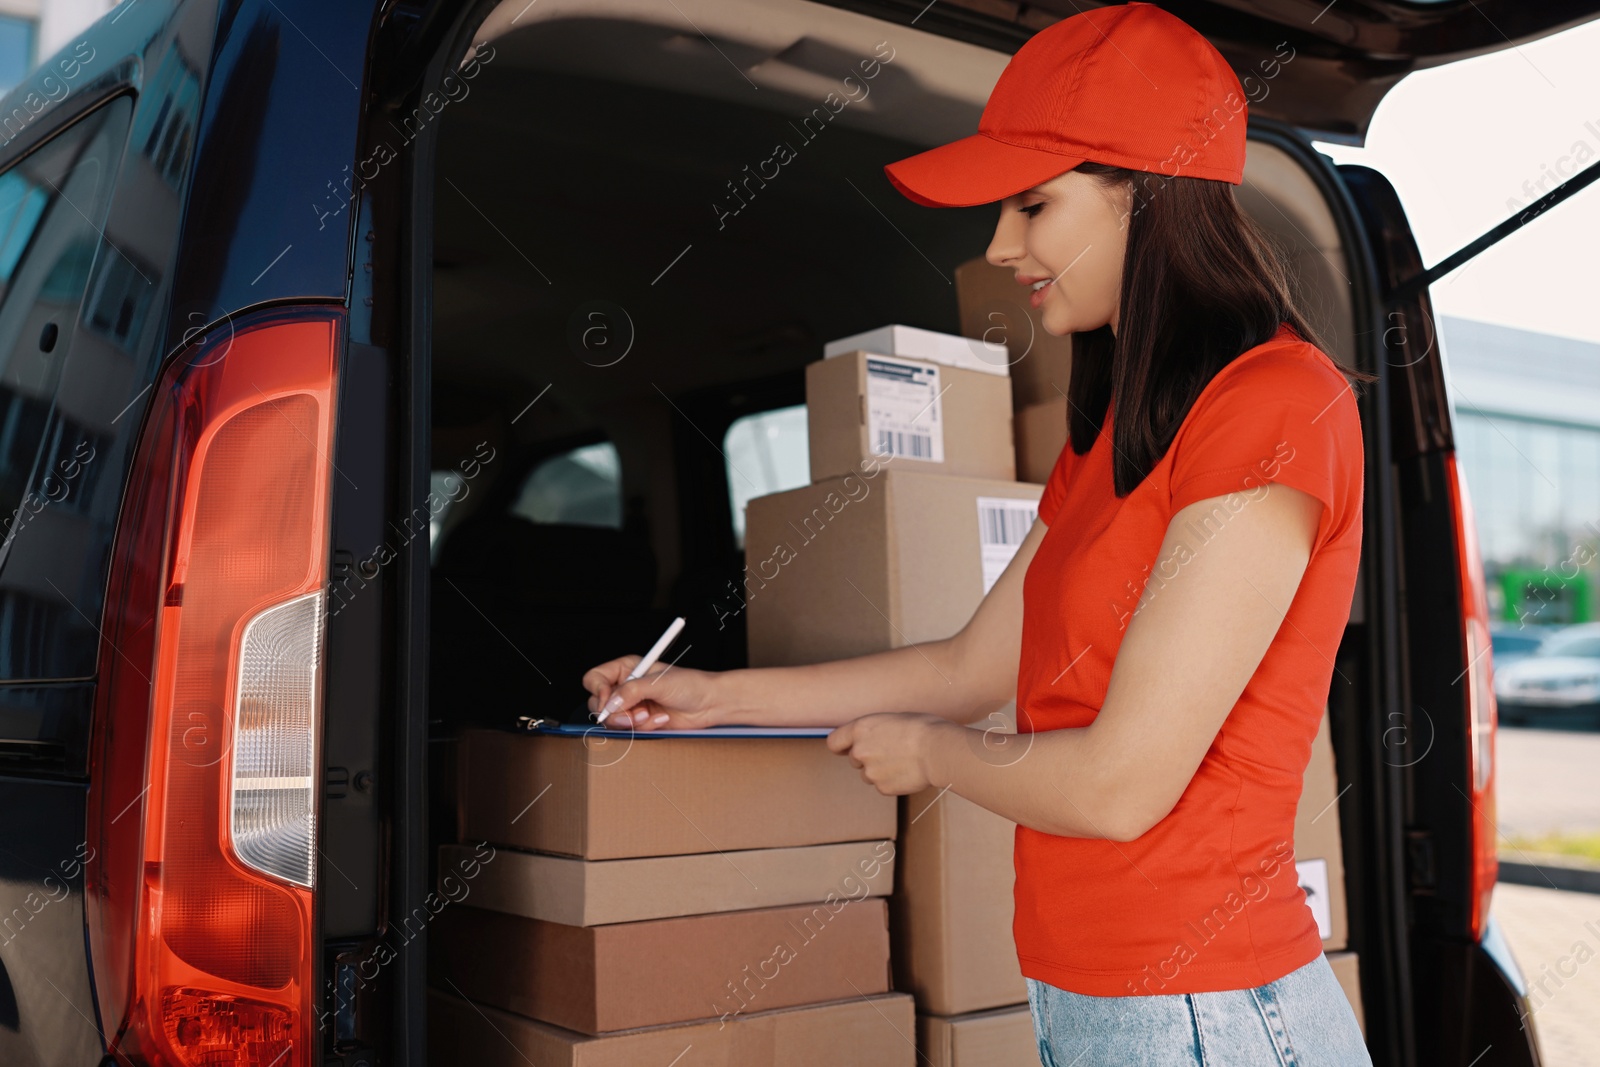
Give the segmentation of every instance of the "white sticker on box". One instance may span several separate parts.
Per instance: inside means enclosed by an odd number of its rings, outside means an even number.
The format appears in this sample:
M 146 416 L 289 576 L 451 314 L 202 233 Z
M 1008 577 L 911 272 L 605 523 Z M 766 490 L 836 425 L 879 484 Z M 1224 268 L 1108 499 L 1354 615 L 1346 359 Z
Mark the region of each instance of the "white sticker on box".
M 1010 562 L 1037 519 L 1037 502 L 1032 500 L 1009 498 L 977 497 L 977 503 L 984 584 L 984 592 L 987 594 Z
M 937 366 L 872 356 L 867 358 L 867 423 L 869 448 L 877 455 L 939 463 L 944 462 L 944 449 L 940 374 Z
M 1305 893 L 1317 925 L 1321 939 L 1326 940 L 1332 936 L 1332 931 L 1327 864 L 1326 859 L 1296 861 L 1298 883 Z

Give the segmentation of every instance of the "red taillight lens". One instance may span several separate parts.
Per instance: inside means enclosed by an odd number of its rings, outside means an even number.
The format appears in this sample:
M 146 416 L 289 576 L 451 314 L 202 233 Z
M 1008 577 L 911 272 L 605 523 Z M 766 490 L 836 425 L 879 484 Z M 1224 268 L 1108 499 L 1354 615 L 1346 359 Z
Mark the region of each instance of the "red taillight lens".
M 312 1061 L 313 918 L 321 715 L 319 665 L 328 549 L 338 314 L 321 310 L 271 313 L 206 342 L 175 363 L 157 384 L 114 554 L 97 703 L 98 742 L 90 797 L 89 930 L 103 1023 L 112 1046 L 126 1058 L 147 1064 L 303 1067 Z
M 1494 783 L 1494 752 L 1497 715 L 1492 680 L 1492 658 L 1488 604 L 1472 506 L 1465 479 L 1453 452 L 1446 455 L 1447 478 L 1457 534 L 1459 583 L 1463 613 L 1465 670 L 1464 677 L 1470 767 L 1469 786 L 1472 811 L 1473 847 L 1470 925 L 1473 936 L 1481 939 L 1488 918 L 1492 891 L 1498 875 L 1497 836 Z

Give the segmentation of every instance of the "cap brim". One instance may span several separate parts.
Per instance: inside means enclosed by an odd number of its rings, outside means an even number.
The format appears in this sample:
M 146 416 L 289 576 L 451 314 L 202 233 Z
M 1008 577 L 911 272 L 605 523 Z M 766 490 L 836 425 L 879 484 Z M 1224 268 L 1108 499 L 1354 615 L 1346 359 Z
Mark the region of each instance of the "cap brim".
M 930 207 L 964 207 L 991 203 L 1019 193 L 1076 167 L 1088 158 L 1016 146 L 979 132 L 885 166 L 884 171 L 895 188 L 912 201 Z

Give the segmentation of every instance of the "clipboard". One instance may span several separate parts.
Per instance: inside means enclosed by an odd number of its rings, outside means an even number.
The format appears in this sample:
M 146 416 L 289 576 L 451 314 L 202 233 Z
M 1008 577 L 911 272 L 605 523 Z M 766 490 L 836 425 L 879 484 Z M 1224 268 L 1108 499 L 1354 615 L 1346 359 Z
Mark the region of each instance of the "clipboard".
M 565 723 L 550 719 L 522 716 L 517 723 L 518 731 L 573 736 L 584 736 L 648 738 L 665 737 L 825 737 L 833 731 L 834 727 L 772 727 L 733 725 L 704 728 L 639 731 L 631 729 L 611 729 L 595 723 Z

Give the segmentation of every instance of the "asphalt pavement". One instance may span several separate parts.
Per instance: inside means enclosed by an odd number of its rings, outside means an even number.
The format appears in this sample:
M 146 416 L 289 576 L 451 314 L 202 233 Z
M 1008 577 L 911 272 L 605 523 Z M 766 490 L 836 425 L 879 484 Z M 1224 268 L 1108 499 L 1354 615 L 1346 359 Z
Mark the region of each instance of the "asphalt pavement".
M 1498 760 L 1496 794 L 1498 823 L 1502 834 L 1537 834 L 1553 831 L 1600 831 L 1600 731 L 1563 730 L 1534 727 L 1501 727 L 1497 732 L 1496 755 Z M 1502 855 L 1508 850 L 1501 842 Z
M 1491 907 L 1529 987 L 1529 1002 L 1546 1067 L 1600 1067 L 1600 895 L 1501 883 L 1494 890 Z
M 1492 908 L 1528 984 L 1533 1020 L 1547 1067 L 1600 1067 L 1600 893 L 1562 891 L 1541 884 L 1536 872 L 1532 885 L 1499 883 L 1494 890 Z M 1536 727 L 1500 727 L 1497 739 L 1497 817 L 1502 835 L 1600 831 L 1600 732 Z M 1503 835 L 1500 845 L 1502 863 L 1539 860 L 1511 847 Z

